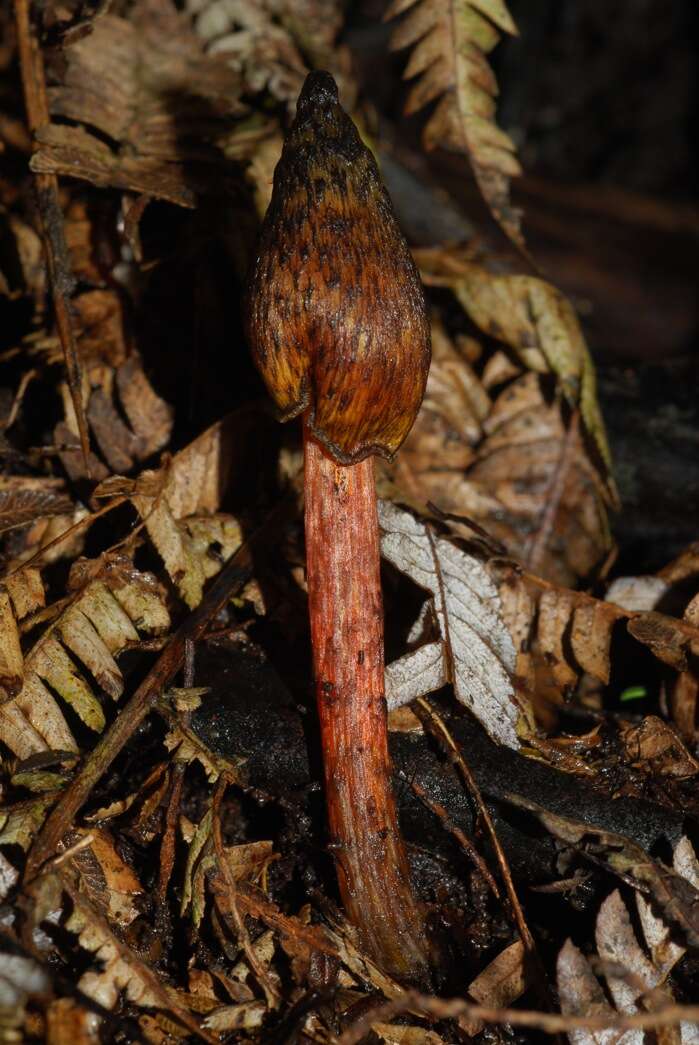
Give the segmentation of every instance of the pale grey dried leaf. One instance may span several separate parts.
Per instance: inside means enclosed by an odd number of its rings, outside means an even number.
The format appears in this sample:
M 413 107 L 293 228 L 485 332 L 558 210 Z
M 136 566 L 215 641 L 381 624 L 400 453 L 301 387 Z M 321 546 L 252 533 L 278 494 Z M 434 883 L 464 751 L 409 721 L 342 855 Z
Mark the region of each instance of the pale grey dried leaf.
M 656 986 L 660 978 L 658 972 L 643 952 L 634 932 L 627 907 L 619 891 L 615 890 L 602 902 L 596 922 L 595 939 L 599 956 L 607 962 L 615 964 L 627 970 L 633 976 L 623 978 L 606 975 L 606 981 L 618 1012 L 631 1013 L 637 1011 L 636 1002 L 643 992 Z
M 591 824 L 555 814 L 534 802 L 511 793 L 506 796 L 508 802 L 533 813 L 554 836 L 592 855 L 597 863 L 602 863 L 636 888 L 651 895 L 658 910 L 669 923 L 680 929 L 691 946 L 699 947 L 699 889 L 674 868 L 667 867 L 661 861 L 653 859 L 638 843 L 627 837 Z
M 1 953 L 0 958 L 0 1033 L 4 1042 L 23 1041 L 21 1029 L 25 1016 L 25 1009 L 27 1002 L 32 995 L 47 995 L 51 988 L 51 980 L 38 963 L 31 958 L 15 954 Z
M 16 884 L 20 877 L 19 872 L 10 862 L 4 854 L 0 853 L 0 900 L 4 901 L 10 891 Z
M 210 1030 L 218 1032 L 228 1032 L 239 1029 L 250 1030 L 260 1027 L 268 1011 L 266 1001 L 256 999 L 238 1004 L 217 1008 L 207 1015 L 203 1022 L 203 1026 Z
M 608 588 L 605 600 L 629 611 L 639 611 L 643 612 L 655 610 L 658 603 L 669 589 L 668 583 L 660 577 L 647 575 L 641 576 L 628 576 L 615 578 Z
M 444 643 L 440 640 L 422 646 L 405 654 L 388 665 L 385 672 L 385 693 L 389 711 L 397 709 L 428 693 L 438 690 L 448 682 L 447 667 L 445 661 Z
M 607 1001 L 601 986 L 582 952 L 571 941 L 567 940 L 559 953 L 557 961 L 557 982 L 561 1011 L 563 1015 L 580 1016 L 603 1015 L 613 1017 L 613 1010 Z M 643 1045 L 643 1031 L 627 1031 L 620 1036 L 619 1031 L 610 1029 L 594 1031 L 583 1029 L 568 1030 L 568 1037 L 572 1045 L 633 1045 Z
M 659 982 L 664 982 L 672 969 L 686 952 L 686 948 L 675 940 L 672 926 L 654 912 L 651 905 L 640 892 L 636 892 L 635 896 L 639 919 Z M 691 843 L 687 837 L 683 836 L 676 845 L 673 854 L 673 869 L 699 891 L 699 863 Z M 699 1041 L 699 1025 L 685 1021 L 679 1027 L 682 1045 L 696 1045 Z
M 511 679 L 516 660 L 515 648 L 502 616 L 499 592 L 485 565 L 410 513 L 389 502 L 380 501 L 379 512 L 383 556 L 418 585 L 431 594 L 440 631 L 447 673 L 457 699 L 471 709 L 492 738 L 517 750 L 519 744 L 516 729 L 520 713 Z M 425 679 L 433 684 L 439 680 L 439 671 L 426 669 Z M 389 678 L 397 677 L 399 670 L 389 666 Z

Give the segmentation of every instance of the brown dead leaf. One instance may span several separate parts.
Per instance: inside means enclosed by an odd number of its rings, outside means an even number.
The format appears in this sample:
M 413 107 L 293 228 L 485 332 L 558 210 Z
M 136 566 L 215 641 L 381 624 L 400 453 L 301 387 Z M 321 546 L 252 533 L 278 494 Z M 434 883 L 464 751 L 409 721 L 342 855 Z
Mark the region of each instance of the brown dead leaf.
M 649 647 L 655 656 L 664 663 L 681 672 L 687 670 L 687 648 L 691 640 L 672 619 L 656 612 L 652 611 L 635 615 L 628 623 L 628 630 L 638 641 Z
M 575 592 L 556 589 L 549 589 L 542 592 L 538 601 L 537 638 L 539 648 L 550 667 L 555 682 L 564 691 L 577 683 L 581 671 L 586 671 L 605 684 L 609 681 L 611 629 L 618 618 L 616 613 L 607 603 L 582 598 Z
M 670 705 L 672 718 L 680 733 L 687 741 L 693 742 L 695 738 L 697 729 L 697 710 L 699 703 L 699 679 L 696 674 L 687 671 L 680 673 L 670 693 Z
M 257 888 L 240 881 L 236 895 L 236 900 L 242 914 L 258 918 L 271 929 L 280 934 L 281 945 L 293 956 L 298 956 L 302 950 L 309 960 L 315 951 L 337 957 L 337 950 L 328 931 L 320 926 L 305 925 L 298 917 L 282 913 L 277 906 Z M 214 875 L 208 879 L 217 904 L 223 913 L 229 913 L 230 890 L 222 875 Z
M 76 886 L 98 912 L 106 917 L 109 923 L 118 928 L 126 928 L 138 916 L 138 910 L 132 899 L 145 892 L 133 871 L 117 853 L 110 833 L 104 828 L 93 827 L 88 830 L 75 831 L 67 840 L 68 847 L 76 846 L 76 850 L 69 863 L 76 873 Z M 88 845 L 79 846 L 81 840 L 89 841 Z
M 578 320 L 571 303 L 550 284 L 543 280 L 530 276 L 494 273 L 464 255 L 463 248 L 449 250 L 430 249 L 416 252 L 416 258 L 427 283 L 449 286 L 473 322 L 485 333 L 509 346 L 526 367 L 536 372 L 554 374 L 564 398 L 572 408 L 579 408 L 587 432 L 595 444 L 603 466 L 600 476 L 607 504 L 618 508 L 618 496 L 611 472 L 611 458 L 597 398 L 595 369 Z
M 19 269 L 11 283 L 7 282 L 8 273 L 0 274 L 0 295 L 12 296 L 18 294 L 34 297 L 38 302 L 46 291 L 46 270 L 41 239 L 33 227 L 17 215 L 10 213 L 5 216 L 8 233 L 11 237 L 15 248 Z
M 676 584 L 692 577 L 699 577 L 699 542 L 695 542 L 687 548 L 674 560 L 660 570 L 658 574 L 668 585 Z
M 429 378 L 437 394 L 427 393 L 426 405 L 394 466 L 383 467 L 397 488 L 398 497 L 416 505 L 431 501 L 443 511 L 465 516 L 480 524 L 514 556 L 526 563 L 536 556 L 535 571 L 562 585 L 574 585 L 591 574 L 605 558 L 611 545 L 603 484 L 595 465 L 591 462 L 581 432 L 566 429 L 560 404 L 547 401 L 545 389 L 536 373 L 523 374 L 501 391 L 484 417 L 490 396 L 464 359 L 449 342 L 446 347 L 438 330 L 436 363 Z
M 387 1045 L 445 1045 L 445 1039 L 434 1031 L 423 1027 L 400 1025 L 377 1022 L 372 1024 L 371 1029 L 378 1038 Z
M 80 355 L 86 368 L 98 361 L 112 368 L 120 367 L 126 360 L 129 353 L 125 342 L 123 305 L 120 295 L 113 290 L 101 289 L 94 289 L 78 295 L 71 300 L 75 313 L 75 332 L 79 342 Z
M 245 1030 L 249 1031 L 260 1027 L 269 1011 L 266 1002 L 262 1000 L 250 1000 L 235 1005 L 219 1007 L 206 1016 L 203 1025 L 208 1029 L 219 1033 L 237 1030 Z
M 642 771 L 655 775 L 685 779 L 695 776 L 699 771 L 699 762 L 690 754 L 681 738 L 671 725 L 654 715 L 649 715 L 644 718 L 640 724 L 636 725 L 626 722 L 620 722 L 621 737 L 629 763 Z
M 434 316 L 432 324 L 432 360 L 422 407 L 411 432 L 402 448 L 399 463 L 419 478 L 420 488 L 430 495 L 431 499 L 439 496 L 440 483 L 437 474 L 453 470 L 465 470 L 474 459 L 474 447 L 480 442 L 483 432 L 482 426 L 491 409 L 490 398 L 468 361 L 458 342 L 450 339 L 438 318 Z M 434 489 L 430 488 L 432 479 L 436 480 Z
M 675 869 L 665 866 L 661 861 L 652 859 L 639 844 L 625 836 L 599 828 L 595 825 L 560 816 L 518 795 L 510 794 L 506 798 L 511 804 L 531 812 L 556 837 L 593 856 L 596 862 L 600 862 L 644 893 L 649 893 L 666 921 L 680 929 L 690 946 L 699 947 L 699 889 Z
M 583 671 L 603 684 L 608 684 L 610 671 L 610 646 L 613 630 L 617 622 L 625 622 L 628 632 L 662 661 L 679 670 L 687 666 L 687 652 L 699 648 L 699 629 L 690 622 L 655 612 L 636 612 L 567 588 L 557 586 L 501 563 L 497 568 L 504 617 L 517 650 L 516 683 L 527 692 L 554 703 L 560 703 L 562 697 L 576 685 Z M 685 672 L 680 678 L 694 679 L 693 673 Z M 539 703 L 534 701 L 537 717 L 542 713 Z M 669 727 L 669 736 L 682 743 Z M 682 774 L 689 764 L 681 759 Z
M 5 578 L 4 585 L 10 596 L 16 620 L 21 621 L 28 616 L 45 605 L 45 592 L 40 570 L 35 567 L 28 567 L 21 569 L 17 569 Z
M 527 373 L 500 393 L 484 426 L 486 437 L 478 448 L 476 459 L 467 472 L 466 481 L 475 494 L 492 501 L 488 514 L 476 513 L 475 517 L 517 557 L 528 563 L 540 528 L 547 527 L 545 543 L 537 568 L 543 575 L 561 584 L 572 584 L 594 571 L 611 547 L 603 492 L 598 474 L 591 462 L 581 436 L 575 433 L 569 440 L 559 406 L 555 403 L 547 404 L 538 376 Z M 552 498 L 558 499 L 552 521 L 547 520 Z
M 510 1007 L 524 992 L 527 986 L 527 977 L 525 967 L 525 954 L 522 942 L 518 940 L 500 952 L 470 984 L 467 989 L 467 996 L 477 1003 L 497 1008 Z M 459 1018 L 459 1028 L 472 1037 L 482 1031 L 484 1024 L 480 1021 L 463 1016 Z
M 237 521 L 231 516 L 213 514 L 218 507 L 229 475 L 233 456 L 233 437 L 236 430 L 236 420 L 232 417 L 215 424 L 180 452 L 161 471 L 143 471 L 134 485 L 121 488 L 131 495 L 134 505 L 144 521 L 149 536 L 164 562 L 169 575 L 190 607 L 196 606 L 201 598 L 205 581 L 220 570 L 222 562 L 239 547 L 242 540 L 242 531 Z M 113 486 L 103 485 L 95 494 L 101 497 L 114 490 Z
M 206 55 L 201 42 L 169 0 L 139 0 L 127 20 L 108 13 L 95 22 L 91 34 L 65 47 L 65 66 L 48 92 L 52 114 L 72 123 L 44 126 L 37 136 L 39 147 L 30 164 L 36 172 L 52 172 L 161 198 L 185 206 L 194 206 L 197 193 L 221 186 L 226 164 L 221 157 L 235 132 L 230 119 L 247 113 L 240 100 L 242 81 L 222 56 Z
M 52 1001 L 46 1012 L 46 1045 L 98 1045 L 99 1041 L 98 1020 L 88 1008 L 80 1005 L 74 999 L 65 997 Z
M 73 908 L 66 922 L 67 930 L 77 934 L 81 946 L 99 960 L 100 969 L 84 972 L 78 983 L 80 990 L 108 1010 L 113 1010 L 123 990 L 129 1002 L 142 1007 L 153 1007 L 171 1013 L 194 1033 L 201 1032 L 188 1011 L 184 1008 L 177 992 L 168 988 L 146 962 L 112 932 L 106 921 L 82 894 L 64 877 L 48 875 L 39 881 L 36 889 L 38 893 L 57 886 L 69 896 Z
M 172 429 L 173 415 L 171 408 L 156 393 L 143 370 L 139 356 L 135 353 L 127 354 L 122 342 L 110 357 L 110 335 L 104 331 L 104 321 L 109 326 L 116 321 L 119 339 L 123 338 L 121 309 L 116 317 L 108 310 L 105 318 L 101 303 L 96 317 L 97 329 L 95 348 L 98 353 L 104 350 L 114 363 L 107 362 L 100 355 L 86 366 L 89 389 L 86 404 L 87 419 L 100 451 L 112 472 L 126 473 L 167 444 Z M 62 386 L 65 418 L 55 429 L 55 442 L 75 447 L 61 453 L 61 460 L 72 479 L 86 478 L 84 462 L 78 452 L 77 421 L 66 386 Z M 90 459 L 93 478 L 104 479 L 110 472 L 93 452 Z
M 105 268 L 109 270 L 117 260 L 116 248 L 112 258 L 108 253 L 106 266 L 104 256 L 106 244 L 100 241 L 100 250 L 96 250 L 96 241 L 101 230 L 97 209 L 90 206 L 85 199 L 79 197 L 71 199 L 65 211 L 64 222 L 65 238 L 70 260 L 70 268 L 76 278 L 84 285 L 99 287 L 104 282 Z
M 3 703 L 15 696 L 21 689 L 24 676 L 23 657 L 20 645 L 19 634 L 9 595 L 6 590 L 0 589 L 0 699 Z

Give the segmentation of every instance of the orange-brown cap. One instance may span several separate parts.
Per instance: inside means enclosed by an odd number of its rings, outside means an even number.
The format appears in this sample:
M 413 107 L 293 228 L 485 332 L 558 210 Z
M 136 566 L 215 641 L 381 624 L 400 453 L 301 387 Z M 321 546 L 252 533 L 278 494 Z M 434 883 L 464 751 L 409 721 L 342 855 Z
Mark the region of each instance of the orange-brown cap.
M 298 100 L 297 113 L 275 172 L 272 199 L 262 227 L 259 250 L 247 293 L 247 334 L 255 361 L 284 421 L 306 411 L 312 432 L 340 463 L 356 463 L 374 452 L 390 458 L 408 434 L 423 397 L 430 358 L 429 326 L 421 282 L 371 153 L 363 144 L 353 123 L 340 106 L 336 84 L 327 72 L 314 72 L 308 75 Z

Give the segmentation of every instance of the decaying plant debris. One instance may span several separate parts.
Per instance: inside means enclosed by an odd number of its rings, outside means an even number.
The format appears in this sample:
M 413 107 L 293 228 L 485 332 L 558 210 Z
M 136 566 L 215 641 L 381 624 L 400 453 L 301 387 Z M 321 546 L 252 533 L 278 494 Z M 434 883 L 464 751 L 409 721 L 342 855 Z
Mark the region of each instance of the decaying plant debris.
M 615 471 L 578 304 L 552 282 L 515 200 L 521 161 L 496 112 L 497 83 L 486 58 L 516 27 L 503 0 L 398 0 L 373 14 L 383 47 L 401 53 L 384 75 L 408 79 L 406 111 L 422 121 L 422 144 L 393 124 L 391 155 L 345 32 L 354 14 L 339 0 L 119 0 L 97 3 L 15 0 L 0 11 L 0 309 L 0 541 L 0 739 L 3 783 L 0 810 L 0 1042 L 205 1041 L 444 1043 L 562 1035 L 572 1042 L 699 1042 L 699 732 L 699 543 L 673 549 L 652 573 L 627 568 L 634 551 L 614 543 L 631 511 L 627 463 Z M 241 300 L 276 166 L 304 78 L 324 68 L 381 162 L 408 239 L 419 209 L 422 232 L 410 246 L 429 299 L 433 359 L 421 413 L 397 457 L 377 463 L 393 788 L 415 889 L 434 938 L 432 994 L 419 994 L 372 961 L 341 905 L 325 828 L 320 748 L 308 654 L 300 431 L 276 425 L 244 339 Z M 422 146 L 462 156 L 493 219 L 463 215 L 455 235 L 423 236 L 454 215 L 425 172 Z M 513 246 L 491 248 L 498 224 Z M 652 212 L 665 236 L 672 220 Z

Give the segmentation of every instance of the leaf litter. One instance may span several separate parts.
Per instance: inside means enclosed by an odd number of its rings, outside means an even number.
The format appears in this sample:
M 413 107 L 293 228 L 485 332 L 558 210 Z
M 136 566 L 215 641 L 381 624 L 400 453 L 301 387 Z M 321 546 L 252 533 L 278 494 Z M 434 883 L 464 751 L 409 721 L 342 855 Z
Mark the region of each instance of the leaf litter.
M 350 109 L 363 91 L 342 36 L 345 8 L 334 0 L 138 1 L 86 13 L 47 3 L 33 23 L 18 0 L 19 26 L 44 60 L 32 69 L 49 116 L 27 123 L 9 95 L 0 101 L 2 120 L 24 129 L 7 148 L 22 161 L 0 185 L 4 242 L 0 244 L 0 294 L 30 317 L 10 329 L 0 401 L 0 540 L 0 741 L 3 745 L 0 868 L 4 915 L 0 978 L 1 1040 L 94 1041 L 113 1029 L 130 1040 L 350 1040 L 365 1028 L 383 1042 L 437 1045 L 500 1023 L 565 1032 L 575 1042 L 648 1039 L 696 1042 L 694 952 L 699 941 L 697 860 L 688 835 L 658 834 L 651 852 L 638 824 L 654 816 L 695 826 L 699 633 L 696 547 L 651 577 L 608 577 L 615 552 L 610 526 L 619 503 L 591 357 L 576 310 L 555 286 L 491 255 L 478 241 L 414 249 L 431 296 L 433 361 L 422 413 L 398 457 L 378 468 L 388 647 L 385 691 L 397 742 L 429 762 L 431 776 L 397 790 L 419 894 L 448 941 L 433 987 L 458 1000 L 414 995 L 370 961 L 335 902 L 317 775 L 299 776 L 294 736 L 316 757 L 310 708 L 296 437 L 269 428 L 242 337 L 237 304 L 273 171 L 300 86 L 309 68 L 330 68 Z M 497 86 L 486 57 L 515 26 L 502 2 L 401 0 L 388 6 L 392 49 L 407 50 L 408 113 L 436 104 L 424 125 L 423 145 L 464 152 L 491 213 L 526 258 L 520 215 L 510 201 L 511 181 L 521 172 L 513 140 L 494 121 Z M 467 797 L 470 750 L 453 740 L 465 720 L 475 720 L 496 753 Z M 508 822 L 497 771 L 506 754 L 522 768 L 508 807 L 539 821 L 538 833 Z M 574 806 L 576 817 L 545 807 L 540 773 Z M 224 680 L 199 681 L 218 650 L 238 665 Z M 653 703 L 623 705 L 617 676 L 636 670 L 625 691 L 654 692 Z M 227 742 L 213 750 L 195 724 L 204 711 Z M 438 753 L 425 724 L 431 714 L 451 739 Z M 605 801 L 614 826 L 584 814 Z M 37 212 L 25 205 L 33 178 L 40 192 Z M 228 728 L 232 704 L 244 715 L 239 729 Z M 58 815 L 61 837 L 42 849 Z M 557 974 L 558 1001 L 541 990 Z M 573 911 L 578 927 L 575 944 L 566 938 Z M 584 907 L 583 879 L 595 895 Z

